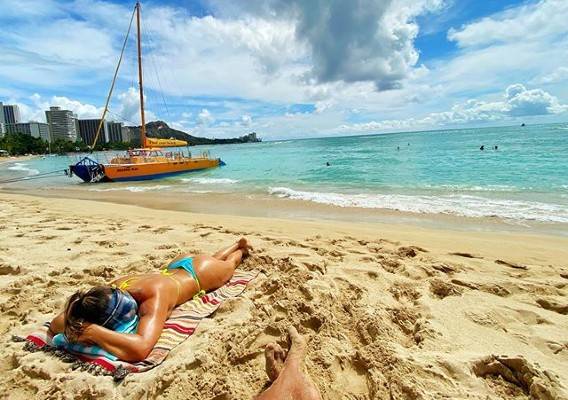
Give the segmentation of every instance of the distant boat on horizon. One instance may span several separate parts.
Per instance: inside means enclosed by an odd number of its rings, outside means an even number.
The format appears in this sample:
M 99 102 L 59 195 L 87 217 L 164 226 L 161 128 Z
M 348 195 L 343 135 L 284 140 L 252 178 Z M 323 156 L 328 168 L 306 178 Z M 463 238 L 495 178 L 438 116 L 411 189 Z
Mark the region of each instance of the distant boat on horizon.
M 203 152 L 200 157 L 192 157 L 190 152 L 187 156 L 181 151 L 162 152 L 161 147 L 174 147 L 187 146 L 187 142 L 183 140 L 147 138 L 144 109 L 141 38 L 140 29 L 141 6 L 138 0 L 134 9 L 121 53 L 98 128 L 91 149 L 97 143 L 104 121 L 126 45 L 134 17 L 136 14 L 137 30 L 137 45 L 141 127 L 140 128 L 140 138 L 141 148 L 128 150 L 124 155 L 112 158 L 109 163 L 101 163 L 90 157 L 85 157 L 76 163 L 69 166 L 69 176 L 76 175 L 84 181 L 90 183 L 101 182 L 146 180 L 155 179 L 188 172 L 212 168 L 225 165 L 220 158 L 211 159 L 208 152 Z

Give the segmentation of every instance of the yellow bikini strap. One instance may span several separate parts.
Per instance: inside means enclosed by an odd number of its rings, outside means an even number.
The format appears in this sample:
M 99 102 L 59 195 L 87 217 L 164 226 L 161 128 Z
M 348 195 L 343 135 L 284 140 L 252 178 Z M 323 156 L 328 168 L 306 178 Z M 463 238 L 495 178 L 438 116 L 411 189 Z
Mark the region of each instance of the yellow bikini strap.
M 136 279 L 137 278 L 129 278 L 125 280 L 119 285 L 117 287 L 116 285 L 112 285 L 113 288 L 117 288 L 122 291 L 126 291 L 129 286 L 129 282 L 130 282 Z

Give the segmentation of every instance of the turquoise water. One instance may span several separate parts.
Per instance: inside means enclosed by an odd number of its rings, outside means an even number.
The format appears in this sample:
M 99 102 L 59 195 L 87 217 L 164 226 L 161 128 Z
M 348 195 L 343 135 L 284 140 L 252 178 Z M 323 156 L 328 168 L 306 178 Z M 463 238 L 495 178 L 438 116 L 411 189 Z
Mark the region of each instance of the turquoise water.
M 71 186 L 100 191 L 110 190 L 200 192 L 242 192 L 331 204 L 343 207 L 382 208 L 421 213 L 442 213 L 478 217 L 495 216 L 505 219 L 568 222 L 568 124 L 542 125 L 404 133 L 396 134 L 281 141 L 254 144 L 210 146 L 212 155 L 220 157 L 227 163 L 226 167 L 147 182 L 112 183 L 91 185 L 81 184 L 79 180 L 60 177 L 17 183 L 21 187 L 38 187 L 54 189 Z M 49 157 L 1 167 L 0 180 L 12 176 L 26 176 L 66 167 L 72 159 L 68 157 Z M 195 147 L 192 152 L 199 152 L 205 148 Z M 110 153 L 97 156 L 110 158 Z M 480 151 L 480 145 L 485 145 L 485 151 Z

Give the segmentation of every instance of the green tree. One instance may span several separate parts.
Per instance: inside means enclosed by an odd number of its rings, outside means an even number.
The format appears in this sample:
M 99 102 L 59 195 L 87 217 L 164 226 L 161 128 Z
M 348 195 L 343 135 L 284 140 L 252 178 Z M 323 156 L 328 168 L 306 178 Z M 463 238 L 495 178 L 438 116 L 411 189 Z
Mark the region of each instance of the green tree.
M 48 143 L 39 138 L 35 138 L 30 135 L 22 133 L 6 133 L 0 140 L 0 149 L 7 150 L 12 155 L 35 154 L 41 154 L 45 153 L 48 147 Z

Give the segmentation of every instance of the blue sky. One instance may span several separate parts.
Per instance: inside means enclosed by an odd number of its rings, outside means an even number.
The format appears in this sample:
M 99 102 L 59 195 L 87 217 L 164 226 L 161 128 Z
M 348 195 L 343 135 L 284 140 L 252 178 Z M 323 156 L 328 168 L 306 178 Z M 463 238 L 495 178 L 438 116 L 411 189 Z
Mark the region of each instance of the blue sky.
M 566 121 L 568 117 L 568 26 L 563 19 L 568 13 L 567 0 L 518 1 L 430 0 L 250 0 L 239 2 L 225 0 L 143 1 L 144 74 L 148 114 L 147 120 L 160 119 L 194 134 L 212 137 L 229 137 L 255 131 L 267 139 L 344 135 L 458 127 Z M 133 8 L 131 2 L 95 0 L 0 0 L 0 101 L 18 104 L 25 119 L 41 120 L 48 105 L 59 105 L 73 110 L 81 117 L 95 117 L 100 114 Z M 112 103 L 110 118 L 130 124 L 139 121 L 134 42 L 130 39 Z

